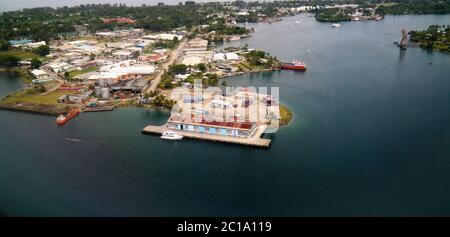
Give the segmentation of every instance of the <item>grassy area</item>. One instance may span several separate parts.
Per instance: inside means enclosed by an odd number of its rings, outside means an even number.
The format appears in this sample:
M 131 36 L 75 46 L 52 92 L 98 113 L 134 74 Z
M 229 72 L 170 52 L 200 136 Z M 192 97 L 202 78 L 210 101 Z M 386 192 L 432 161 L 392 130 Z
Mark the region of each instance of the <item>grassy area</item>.
M 237 67 L 241 70 L 239 71 L 246 72 L 253 70 L 253 66 L 252 65 L 251 66 L 249 62 L 245 61 L 239 63 L 238 62 Z
M 286 107 L 283 105 L 281 105 L 279 106 L 280 110 L 280 117 L 281 115 L 280 123 L 278 123 L 282 126 L 287 124 L 292 120 L 293 116 L 292 112 Z
M 0 52 L 0 55 L 9 55 L 14 56 L 20 59 L 21 60 L 28 59 L 39 58 L 39 56 L 33 53 L 28 51 L 18 50 L 10 50 L 6 51 Z
M 91 67 L 84 69 L 80 70 L 76 70 L 69 72 L 68 73 L 68 78 L 72 78 L 71 79 L 76 77 L 77 76 L 90 72 L 99 70 L 99 67 L 97 66 L 93 66 L 95 67 Z
M 26 102 L 36 104 L 40 104 L 53 105 L 57 104 L 57 99 L 61 96 L 65 94 L 67 94 L 67 92 L 56 91 L 50 92 L 49 93 L 44 95 L 36 94 L 36 91 L 32 89 L 26 89 L 7 96 L 2 100 L 0 102 L 5 104 L 21 102 Z

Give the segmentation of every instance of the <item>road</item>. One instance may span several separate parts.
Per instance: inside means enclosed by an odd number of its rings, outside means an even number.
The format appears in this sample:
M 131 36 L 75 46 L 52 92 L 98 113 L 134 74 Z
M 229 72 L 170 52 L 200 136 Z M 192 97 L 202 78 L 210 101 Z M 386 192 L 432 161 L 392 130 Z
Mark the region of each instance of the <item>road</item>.
M 65 83 L 64 79 L 56 73 L 44 67 L 41 69 L 44 70 L 49 76 L 50 77 L 54 79 L 54 83 L 55 82 L 59 83 L 51 88 L 47 88 L 47 91 L 44 93 L 42 94 L 49 94 L 47 93 L 55 91 L 60 88 L 59 87 L 60 85 Z
M 180 55 L 187 42 L 187 39 L 183 39 L 176 48 L 172 51 L 168 61 L 163 64 L 159 69 L 155 77 L 151 82 L 150 86 L 146 89 L 146 93 L 154 92 L 159 84 L 165 71 L 169 70 L 169 66 L 173 64 Z

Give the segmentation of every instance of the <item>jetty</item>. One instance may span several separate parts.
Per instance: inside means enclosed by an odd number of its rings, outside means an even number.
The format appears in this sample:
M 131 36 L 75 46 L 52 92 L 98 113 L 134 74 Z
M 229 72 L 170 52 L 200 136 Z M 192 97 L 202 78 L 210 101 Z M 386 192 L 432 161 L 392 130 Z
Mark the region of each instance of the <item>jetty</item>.
M 216 142 L 220 142 L 239 145 L 250 146 L 260 148 L 269 148 L 271 143 L 270 139 L 263 138 L 261 137 L 265 131 L 267 126 L 258 126 L 253 134 L 249 137 L 235 137 L 222 135 L 218 135 L 206 133 L 195 132 L 179 130 L 175 130 L 177 134 L 181 135 L 185 138 L 195 139 Z M 142 134 L 151 135 L 160 135 L 167 131 L 174 131 L 173 129 L 169 129 L 166 124 L 160 126 L 148 125 L 142 130 Z
M 115 106 L 102 106 L 100 107 L 85 108 L 83 111 L 84 112 L 98 112 L 109 111 L 113 111 L 115 108 Z

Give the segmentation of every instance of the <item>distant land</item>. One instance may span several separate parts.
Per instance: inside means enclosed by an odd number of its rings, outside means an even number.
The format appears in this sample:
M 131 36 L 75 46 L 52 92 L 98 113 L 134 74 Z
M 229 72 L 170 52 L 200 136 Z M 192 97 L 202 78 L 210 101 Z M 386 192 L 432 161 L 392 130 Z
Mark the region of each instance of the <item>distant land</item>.
M 38 0 L 2 0 L 0 3 L 0 12 L 18 10 L 25 8 L 46 7 L 55 7 L 72 6 L 76 6 L 82 4 L 118 4 L 123 3 L 129 6 L 139 6 L 143 4 L 151 5 L 155 5 L 160 2 L 162 2 L 167 5 L 177 4 L 180 2 L 184 2 L 186 1 L 174 0 L 44 0 L 46 1 Z M 213 0 L 196 0 L 196 2 L 210 2 Z M 223 3 L 227 0 L 222 0 Z

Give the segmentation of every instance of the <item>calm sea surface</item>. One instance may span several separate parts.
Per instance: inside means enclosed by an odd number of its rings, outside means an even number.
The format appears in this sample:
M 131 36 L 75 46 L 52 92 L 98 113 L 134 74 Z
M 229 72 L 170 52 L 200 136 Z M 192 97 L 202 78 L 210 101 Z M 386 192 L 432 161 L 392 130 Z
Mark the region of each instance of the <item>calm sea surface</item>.
M 294 112 L 294 121 L 274 135 L 271 148 L 267 150 L 190 140 L 175 142 L 164 141 L 155 136 L 140 135 L 141 128 L 149 124 L 161 124 L 168 118 L 168 112 L 127 108 L 111 112 L 82 114 L 62 127 L 55 126 L 54 117 L 25 113 L 0 111 L 0 215 L 21 216 L 266 216 L 450 216 L 450 55 L 428 52 L 418 48 L 410 48 L 403 53 L 391 43 L 399 39 L 401 28 L 421 29 L 431 24 L 450 24 L 450 15 L 406 16 L 388 17 L 380 22 L 343 23 L 341 28 L 333 28 L 304 15 L 287 18 L 281 23 L 252 25 L 257 30 L 253 37 L 239 43 L 267 50 L 280 58 L 288 60 L 300 57 L 310 66 L 305 74 L 285 71 L 249 75 L 227 79 L 229 85 L 242 86 L 280 86 L 281 101 Z M 20 79 L 2 75 L 0 79 L 0 97 L 20 88 Z

